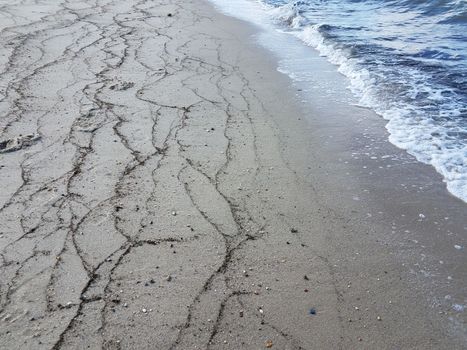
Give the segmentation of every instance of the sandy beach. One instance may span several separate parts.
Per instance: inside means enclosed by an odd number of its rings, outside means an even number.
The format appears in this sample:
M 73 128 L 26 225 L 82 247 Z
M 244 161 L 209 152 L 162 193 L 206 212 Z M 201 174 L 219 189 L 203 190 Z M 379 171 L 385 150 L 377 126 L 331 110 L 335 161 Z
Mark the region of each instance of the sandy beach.
M 303 89 L 277 70 L 277 58 L 254 41 L 258 28 L 222 14 L 203 0 L 77 1 L 25 0 L 19 3 L 4 1 L 0 7 L 0 179 L 0 349 L 467 349 L 467 204 L 449 194 L 439 174 L 388 142 L 384 120 L 369 110 L 327 99 L 325 93 L 316 92 L 304 102 Z M 339 74 L 316 53 L 316 80 L 334 81 L 338 89 L 346 89 Z

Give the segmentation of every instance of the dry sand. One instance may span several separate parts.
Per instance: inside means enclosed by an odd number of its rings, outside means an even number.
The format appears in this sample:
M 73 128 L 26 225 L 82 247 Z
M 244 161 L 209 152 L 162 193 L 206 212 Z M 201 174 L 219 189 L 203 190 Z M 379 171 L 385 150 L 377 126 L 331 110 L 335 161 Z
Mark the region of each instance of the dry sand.
M 255 29 L 219 14 L 203 1 L 28 1 L 2 3 L 0 10 L 0 85 L 1 99 L 0 177 L 3 181 L 0 196 L 0 349 L 362 349 L 466 349 L 466 315 L 455 308 L 467 300 L 466 252 L 453 246 L 465 244 L 466 205 L 449 195 L 432 169 L 416 163 L 412 158 L 388 144 L 381 120 L 370 112 L 347 106 L 332 106 L 318 98 L 307 107 L 300 104 L 287 78 L 276 72 L 276 61 L 250 39 Z M 377 142 L 375 162 L 350 156 Z M 352 121 L 365 117 L 366 132 L 363 138 L 358 123 L 341 122 L 344 114 Z M 395 163 L 390 169 L 379 165 L 391 161 Z M 334 143 L 323 142 L 323 138 L 332 136 Z M 389 152 L 394 158 L 380 158 Z

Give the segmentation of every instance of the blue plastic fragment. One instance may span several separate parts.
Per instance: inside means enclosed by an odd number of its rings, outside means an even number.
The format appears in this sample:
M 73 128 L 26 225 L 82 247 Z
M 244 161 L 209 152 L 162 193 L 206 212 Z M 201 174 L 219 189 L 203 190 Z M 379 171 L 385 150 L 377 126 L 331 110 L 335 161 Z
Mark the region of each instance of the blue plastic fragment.
M 309 311 L 309 314 L 312 315 L 316 315 L 316 310 L 313 308 L 312 307 Z

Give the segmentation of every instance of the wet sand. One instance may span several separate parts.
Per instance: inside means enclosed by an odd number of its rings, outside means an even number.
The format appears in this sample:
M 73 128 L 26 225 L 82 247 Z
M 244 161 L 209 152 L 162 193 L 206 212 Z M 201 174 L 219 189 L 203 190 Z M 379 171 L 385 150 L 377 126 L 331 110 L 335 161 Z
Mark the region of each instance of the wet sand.
M 255 28 L 217 13 L 208 3 L 200 1 L 79 1 L 59 3 L 48 1 L 3 5 L 1 27 L 0 177 L 3 181 L 0 196 L 0 349 L 351 349 L 462 349 L 466 347 L 466 315 L 458 308 L 467 302 L 466 204 L 449 195 L 436 172 L 389 144 L 382 120 L 370 111 L 328 101 L 317 93 L 301 104 L 302 95 L 287 77 L 277 72 L 277 60 L 254 43 Z M 329 70 L 317 67 L 317 77 Z

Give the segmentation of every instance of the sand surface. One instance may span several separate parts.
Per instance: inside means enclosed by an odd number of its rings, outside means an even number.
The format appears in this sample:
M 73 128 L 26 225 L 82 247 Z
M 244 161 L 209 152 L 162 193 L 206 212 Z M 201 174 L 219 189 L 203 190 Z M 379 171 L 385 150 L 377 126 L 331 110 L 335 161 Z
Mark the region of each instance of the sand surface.
M 219 14 L 207 3 L 198 0 L 84 1 L 25 0 L 20 2 L 3 1 L 0 8 L 0 179 L 0 349 L 466 349 L 466 316 L 458 307 L 466 303 L 465 204 L 449 195 L 432 169 L 419 164 L 386 143 L 380 120 L 370 112 L 330 105 L 318 98 L 307 107 L 302 106 L 289 80 L 276 71 L 276 62 L 250 38 L 256 31 L 244 23 Z M 373 139 L 381 139 L 380 153 L 392 152 L 407 160 L 403 168 L 395 166 L 382 175 L 375 164 L 370 175 L 357 161 L 342 161 L 352 152 L 364 151 L 368 140 L 354 141 L 359 127 L 339 125 L 338 120 L 343 113 L 355 119 L 365 116 Z M 332 135 L 338 141 L 329 144 L 321 138 Z M 422 182 L 428 190 L 418 191 Z

